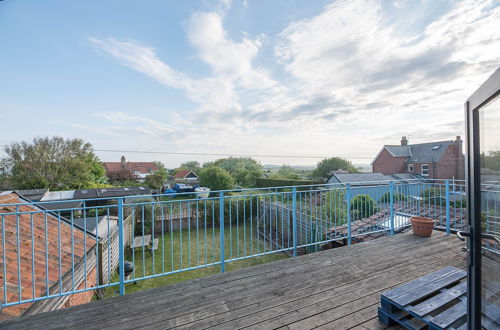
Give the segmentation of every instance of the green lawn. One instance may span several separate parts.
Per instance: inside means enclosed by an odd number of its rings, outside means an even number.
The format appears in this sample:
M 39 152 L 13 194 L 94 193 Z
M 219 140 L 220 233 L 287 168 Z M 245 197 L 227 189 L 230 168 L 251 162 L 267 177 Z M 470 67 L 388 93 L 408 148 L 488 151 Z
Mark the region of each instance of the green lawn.
M 134 257 L 130 251 L 126 255 L 126 260 L 135 262 L 135 278 L 153 275 L 153 259 L 155 274 L 189 268 L 210 263 L 219 262 L 220 258 L 219 236 L 220 232 L 219 228 L 207 228 L 205 233 L 204 228 L 199 228 L 198 233 L 195 228 L 190 230 L 185 229 L 166 234 L 160 238 L 158 248 L 154 253 L 154 260 L 152 251 L 148 248 L 136 248 Z M 244 226 L 225 227 L 225 259 L 242 257 L 257 253 L 271 250 L 268 241 L 264 242 L 261 238 L 257 239 L 255 229 L 248 224 Z M 208 267 L 190 270 L 145 280 L 138 280 L 135 284 L 131 283 L 126 285 L 126 292 L 130 293 L 187 280 L 202 277 L 220 272 L 220 264 Z M 229 262 L 225 264 L 226 271 L 234 270 L 287 258 L 284 253 L 275 253 L 262 256 Z M 105 289 L 105 296 L 112 296 L 117 294 L 118 286 Z M 114 275 L 113 281 L 118 281 L 118 276 Z

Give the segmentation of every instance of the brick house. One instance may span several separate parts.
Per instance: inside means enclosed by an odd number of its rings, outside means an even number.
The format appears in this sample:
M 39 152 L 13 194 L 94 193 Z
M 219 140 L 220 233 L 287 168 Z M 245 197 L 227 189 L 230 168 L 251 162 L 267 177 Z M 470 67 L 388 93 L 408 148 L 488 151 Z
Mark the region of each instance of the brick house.
M 462 150 L 462 141 L 458 135 L 455 140 L 434 142 L 415 144 L 409 144 L 406 136 L 403 136 L 400 145 L 385 145 L 377 155 L 372 163 L 372 171 L 387 175 L 391 175 L 401 173 L 415 174 L 430 179 L 452 179 L 463 180 L 465 176 L 464 165 L 465 167 L 465 159 Z
M 156 163 L 152 162 L 126 162 L 125 156 L 121 156 L 121 162 L 102 162 L 102 163 L 106 170 L 107 176 L 110 177 L 116 176 L 118 174 L 122 174 L 125 172 L 131 176 L 135 176 L 140 181 L 144 180 L 147 175 L 153 173 L 159 169 Z
M 5 275 L 0 273 L 0 298 L 8 303 L 13 302 L 47 296 L 47 291 L 51 295 L 59 294 L 61 287 L 63 293 L 72 292 L 81 289 L 94 287 L 96 283 L 96 236 L 74 224 L 72 226 L 70 221 L 38 206 L 25 204 L 15 205 L 17 203 L 27 203 L 26 199 L 14 192 L 5 192 L 0 195 L 0 216 L 5 234 L 0 245 L 0 268 L 4 269 Z M 89 291 L 5 307 L 0 312 L 0 320 L 48 311 L 90 302 L 95 292 Z

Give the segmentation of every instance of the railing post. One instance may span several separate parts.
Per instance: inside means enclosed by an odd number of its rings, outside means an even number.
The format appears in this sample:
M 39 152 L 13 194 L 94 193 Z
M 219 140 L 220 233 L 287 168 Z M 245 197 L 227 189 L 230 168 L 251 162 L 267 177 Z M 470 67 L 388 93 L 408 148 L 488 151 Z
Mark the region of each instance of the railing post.
M 347 209 L 347 215 L 348 233 L 348 247 L 349 245 L 350 247 L 352 238 L 351 237 L 351 218 L 350 209 L 351 191 L 351 187 L 349 183 L 346 186 L 347 190 L 346 188 Z
M 449 235 L 450 233 L 450 193 L 449 180 L 445 180 L 446 201 L 446 234 Z
M 394 183 L 392 180 L 390 183 L 390 235 L 394 235 Z
M 225 272 L 225 249 L 224 228 L 224 192 L 221 191 L 219 194 L 219 216 L 220 238 L 220 268 L 221 272 Z
M 293 241 L 293 256 L 296 257 L 297 255 L 297 228 L 296 209 L 296 187 L 293 187 L 292 190 L 292 221 Z
M 120 295 L 125 295 L 125 285 L 124 280 L 125 282 L 124 259 L 124 243 L 123 220 L 123 198 L 118 198 L 118 217 L 119 251 L 119 278 L 120 286 L 119 284 Z

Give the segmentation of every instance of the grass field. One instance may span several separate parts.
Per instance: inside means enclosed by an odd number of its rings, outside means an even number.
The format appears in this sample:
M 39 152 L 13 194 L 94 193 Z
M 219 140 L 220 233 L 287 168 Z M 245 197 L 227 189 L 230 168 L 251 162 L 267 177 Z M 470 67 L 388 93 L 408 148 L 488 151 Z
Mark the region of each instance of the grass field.
M 130 251 L 126 256 L 126 260 L 134 262 L 136 278 L 199 266 L 220 261 L 220 248 L 219 243 L 220 232 L 219 228 L 199 228 L 198 233 L 195 229 L 185 229 L 168 233 L 159 238 L 159 247 L 154 253 L 148 248 L 136 248 L 133 256 Z M 234 226 L 225 228 L 225 259 L 242 257 L 271 250 L 268 242 L 256 237 L 255 229 L 247 225 L 238 227 Z M 194 269 L 150 279 L 141 280 L 126 285 L 126 293 L 139 291 L 183 281 L 203 277 L 220 272 L 220 265 L 209 266 L 209 267 Z M 234 270 L 287 258 L 284 253 L 276 253 L 225 263 L 226 271 Z M 118 286 L 105 289 L 105 296 L 113 296 L 117 294 Z M 116 274 L 112 281 L 118 281 Z

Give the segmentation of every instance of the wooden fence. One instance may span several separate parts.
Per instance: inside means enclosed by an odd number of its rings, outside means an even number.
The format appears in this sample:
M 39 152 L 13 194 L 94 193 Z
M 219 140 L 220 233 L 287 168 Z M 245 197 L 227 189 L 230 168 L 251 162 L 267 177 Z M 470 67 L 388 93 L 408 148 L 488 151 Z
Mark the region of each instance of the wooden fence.
M 273 245 L 280 249 L 284 249 L 293 247 L 293 210 L 291 205 L 286 204 L 276 201 L 273 202 L 265 201 L 260 202 L 260 211 L 258 221 L 259 234 L 272 241 Z M 328 223 L 320 218 L 314 216 L 303 212 L 296 211 L 297 237 L 297 246 L 311 244 L 323 240 L 324 236 L 328 229 Z M 307 247 L 299 248 L 299 254 L 307 251 L 311 251 L 312 248 Z M 318 249 L 317 244 L 313 248 Z
M 99 284 L 108 284 L 112 279 L 113 274 L 117 270 L 119 262 L 119 243 L 118 228 L 116 225 L 113 230 L 109 235 L 109 242 L 107 236 L 100 239 L 99 246 Z M 130 215 L 123 220 L 124 228 L 124 247 L 130 246 L 133 240 L 132 233 L 132 215 Z M 117 217 L 110 216 L 106 221 L 118 221 Z

